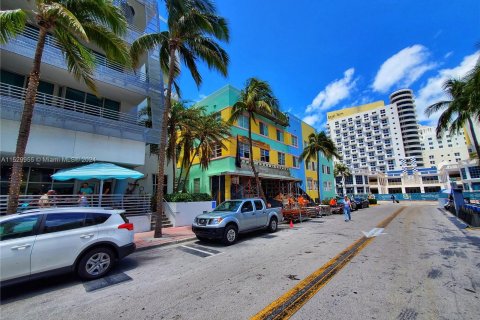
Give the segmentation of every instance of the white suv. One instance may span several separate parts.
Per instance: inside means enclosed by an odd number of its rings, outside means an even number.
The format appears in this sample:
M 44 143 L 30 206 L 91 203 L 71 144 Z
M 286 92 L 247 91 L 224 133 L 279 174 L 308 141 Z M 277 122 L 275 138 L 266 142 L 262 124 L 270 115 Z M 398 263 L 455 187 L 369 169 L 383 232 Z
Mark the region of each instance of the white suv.
M 133 225 L 125 218 L 123 210 L 110 210 L 99 208 L 50 208 L 24 211 L 23 213 L 0 217 L 0 284 L 3 286 L 54 274 L 75 271 L 83 279 L 95 279 L 103 276 L 110 271 L 116 260 L 123 258 L 135 250 Z

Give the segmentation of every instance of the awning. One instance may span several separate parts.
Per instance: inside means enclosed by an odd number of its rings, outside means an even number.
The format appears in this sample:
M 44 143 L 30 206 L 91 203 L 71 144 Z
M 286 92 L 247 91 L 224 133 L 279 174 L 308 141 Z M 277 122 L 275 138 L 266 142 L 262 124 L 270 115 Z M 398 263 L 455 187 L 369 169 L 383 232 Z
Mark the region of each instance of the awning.
M 268 175 L 261 173 L 259 173 L 259 177 L 265 179 L 283 180 L 288 181 L 302 181 L 302 179 L 297 178 L 278 175 Z M 222 172 L 218 174 L 213 174 L 209 176 L 222 175 L 232 175 L 241 176 L 254 177 L 253 173 L 248 171 L 229 171 L 225 172 Z
M 64 181 L 73 179 L 82 180 L 99 179 L 100 181 L 99 206 L 101 206 L 103 191 L 103 186 L 104 180 L 111 179 L 119 179 L 121 180 L 129 178 L 138 179 L 144 177 L 144 174 L 137 171 L 121 167 L 111 163 L 94 163 L 83 166 L 61 170 L 51 176 L 53 180 Z
M 88 165 L 67 169 L 61 170 L 51 176 L 53 180 L 64 181 L 74 179 L 80 180 L 99 179 L 97 180 L 118 179 L 125 179 L 129 178 L 138 179 L 144 177 L 144 174 L 137 171 L 121 167 L 111 163 L 93 163 Z

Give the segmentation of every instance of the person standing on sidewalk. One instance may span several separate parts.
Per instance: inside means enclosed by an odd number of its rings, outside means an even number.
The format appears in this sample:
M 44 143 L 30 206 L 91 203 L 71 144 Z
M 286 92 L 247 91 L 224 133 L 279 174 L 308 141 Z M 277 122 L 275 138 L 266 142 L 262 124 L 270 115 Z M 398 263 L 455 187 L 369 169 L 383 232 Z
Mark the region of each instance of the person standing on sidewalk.
M 345 195 L 344 200 L 344 212 L 345 222 L 351 221 L 351 202 L 347 195 L 346 197 Z
M 396 195 L 392 194 L 391 199 L 394 204 L 395 202 L 395 196 Z

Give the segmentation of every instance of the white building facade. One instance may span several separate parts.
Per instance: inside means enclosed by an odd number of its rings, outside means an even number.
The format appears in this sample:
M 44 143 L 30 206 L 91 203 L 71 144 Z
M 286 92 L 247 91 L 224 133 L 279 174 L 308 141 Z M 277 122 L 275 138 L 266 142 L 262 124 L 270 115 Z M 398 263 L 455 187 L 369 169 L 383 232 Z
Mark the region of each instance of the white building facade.
M 29 140 L 26 151 L 21 195 L 36 195 L 53 188 L 59 194 L 72 194 L 77 193 L 81 183 L 77 181 L 53 182 L 49 176 L 60 169 L 69 168 L 93 162 L 109 162 L 133 169 L 145 166 L 146 143 L 158 143 L 161 120 L 161 106 L 163 102 L 163 83 L 157 54 L 152 52 L 144 56 L 139 70 L 134 72 L 107 59 L 101 50 L 90 45 L 98 63 L 93 77 L 99 93 L 95 94 L 82 82 L 76 81 L 68 71 L 63 55 L 53 36 L 47 35 L 40 73 L 40 80 Z M 39 29 L 32 23 L 26 26 L 24 33 L 0 47 L 0 67 L 1 75 L 0 92 L 1 114 L 0 121 L 1 188 L 1 195 L 8 194 L 9 179 L 24 102 L 28 75 L 31 70 Z M 159 28 L 158 4 L 155 0 L 120 0 L 114 2 L 122 8 L 129 24 L 125 41 L 130 44 L 143 33 L 157 32 Z M 138 193 L 138 182 L 118 181 L 106 181 L 112 193 L 123 193 L 127 190 Z M 146 128 L 141 124 L 137 115 L 139 109 L 147 105 L 151 103 L 153 128 Z M 3 0 L 0 6 L 2 10 L 21 8 L 32 8 L 32 1 Z M 87 181 L 95 193 L 99 193 L 99 181 Z
M 405 166 L 414 166 L 423 167 L 424 163 L 423 159 L 413 98 L 411 90 L 405 89 L 394 92 L 391 96 L 391 104 L 386 105 L 381 101 L 327 113 L 327 132 L 334 142 L 343 158 L 342 162 L 353 169 L 366 169 L 373 172 L 384 172 L 401 169 Z
M 421 145 L 423 153 L 423 160 L 426 165 L 439 168 L 441 164 L 454 164 L 469 158 L 469 155 L 465 133 L 461 131 L 457 134 L 444 133 L 440 138 L 436 138 L 436 128 L 428 126 L 420 126 L 419 129 L 421 140 Z

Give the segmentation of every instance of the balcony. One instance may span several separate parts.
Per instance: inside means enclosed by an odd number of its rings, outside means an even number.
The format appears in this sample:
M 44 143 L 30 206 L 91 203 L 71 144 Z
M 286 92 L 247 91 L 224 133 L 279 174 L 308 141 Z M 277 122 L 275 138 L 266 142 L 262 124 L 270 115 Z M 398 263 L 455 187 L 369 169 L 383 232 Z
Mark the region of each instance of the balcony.
M 33 123 L 66 129 L 114 136 L 139 141 L 144 141 L 147 130 L 144 126 L 140 125 L 137 116 L 107 109 L 96 106 L 42 93 L 37 93 L 34 114 Z M 1 118 L 11 120 L 19 121 L 22 113 L 26 93 L 26 89 L 3 83 L 0 83 L 0 103 L 2 107 Z
M 94 52 L 97 65 L 93 75 L 94 79 L 128 90 L 133 90 L 137 92 L 145 93 L 148 86 L 147 75 L 143 72 L 134 72 L 125 69 L 122 65 L 108 60 L 103 56 Z M 16 38 L 11 40 L 8 44 L 2 45 L 0 47 L 2 49 L 28 58 L 33 60 L 38 36 L 38 31 L 34 28 L 30 27 L 26 27 L 23 33 Z M 67 65 L 64 59 L 63 54 L 57 41 L 52 36 L 47 36 L 44 51 L 42 58 L 42 62 L 62 69 L 67 70 Z M 132 29 L 130 33 L 132 37 L 137 35 L 132 35 Z

